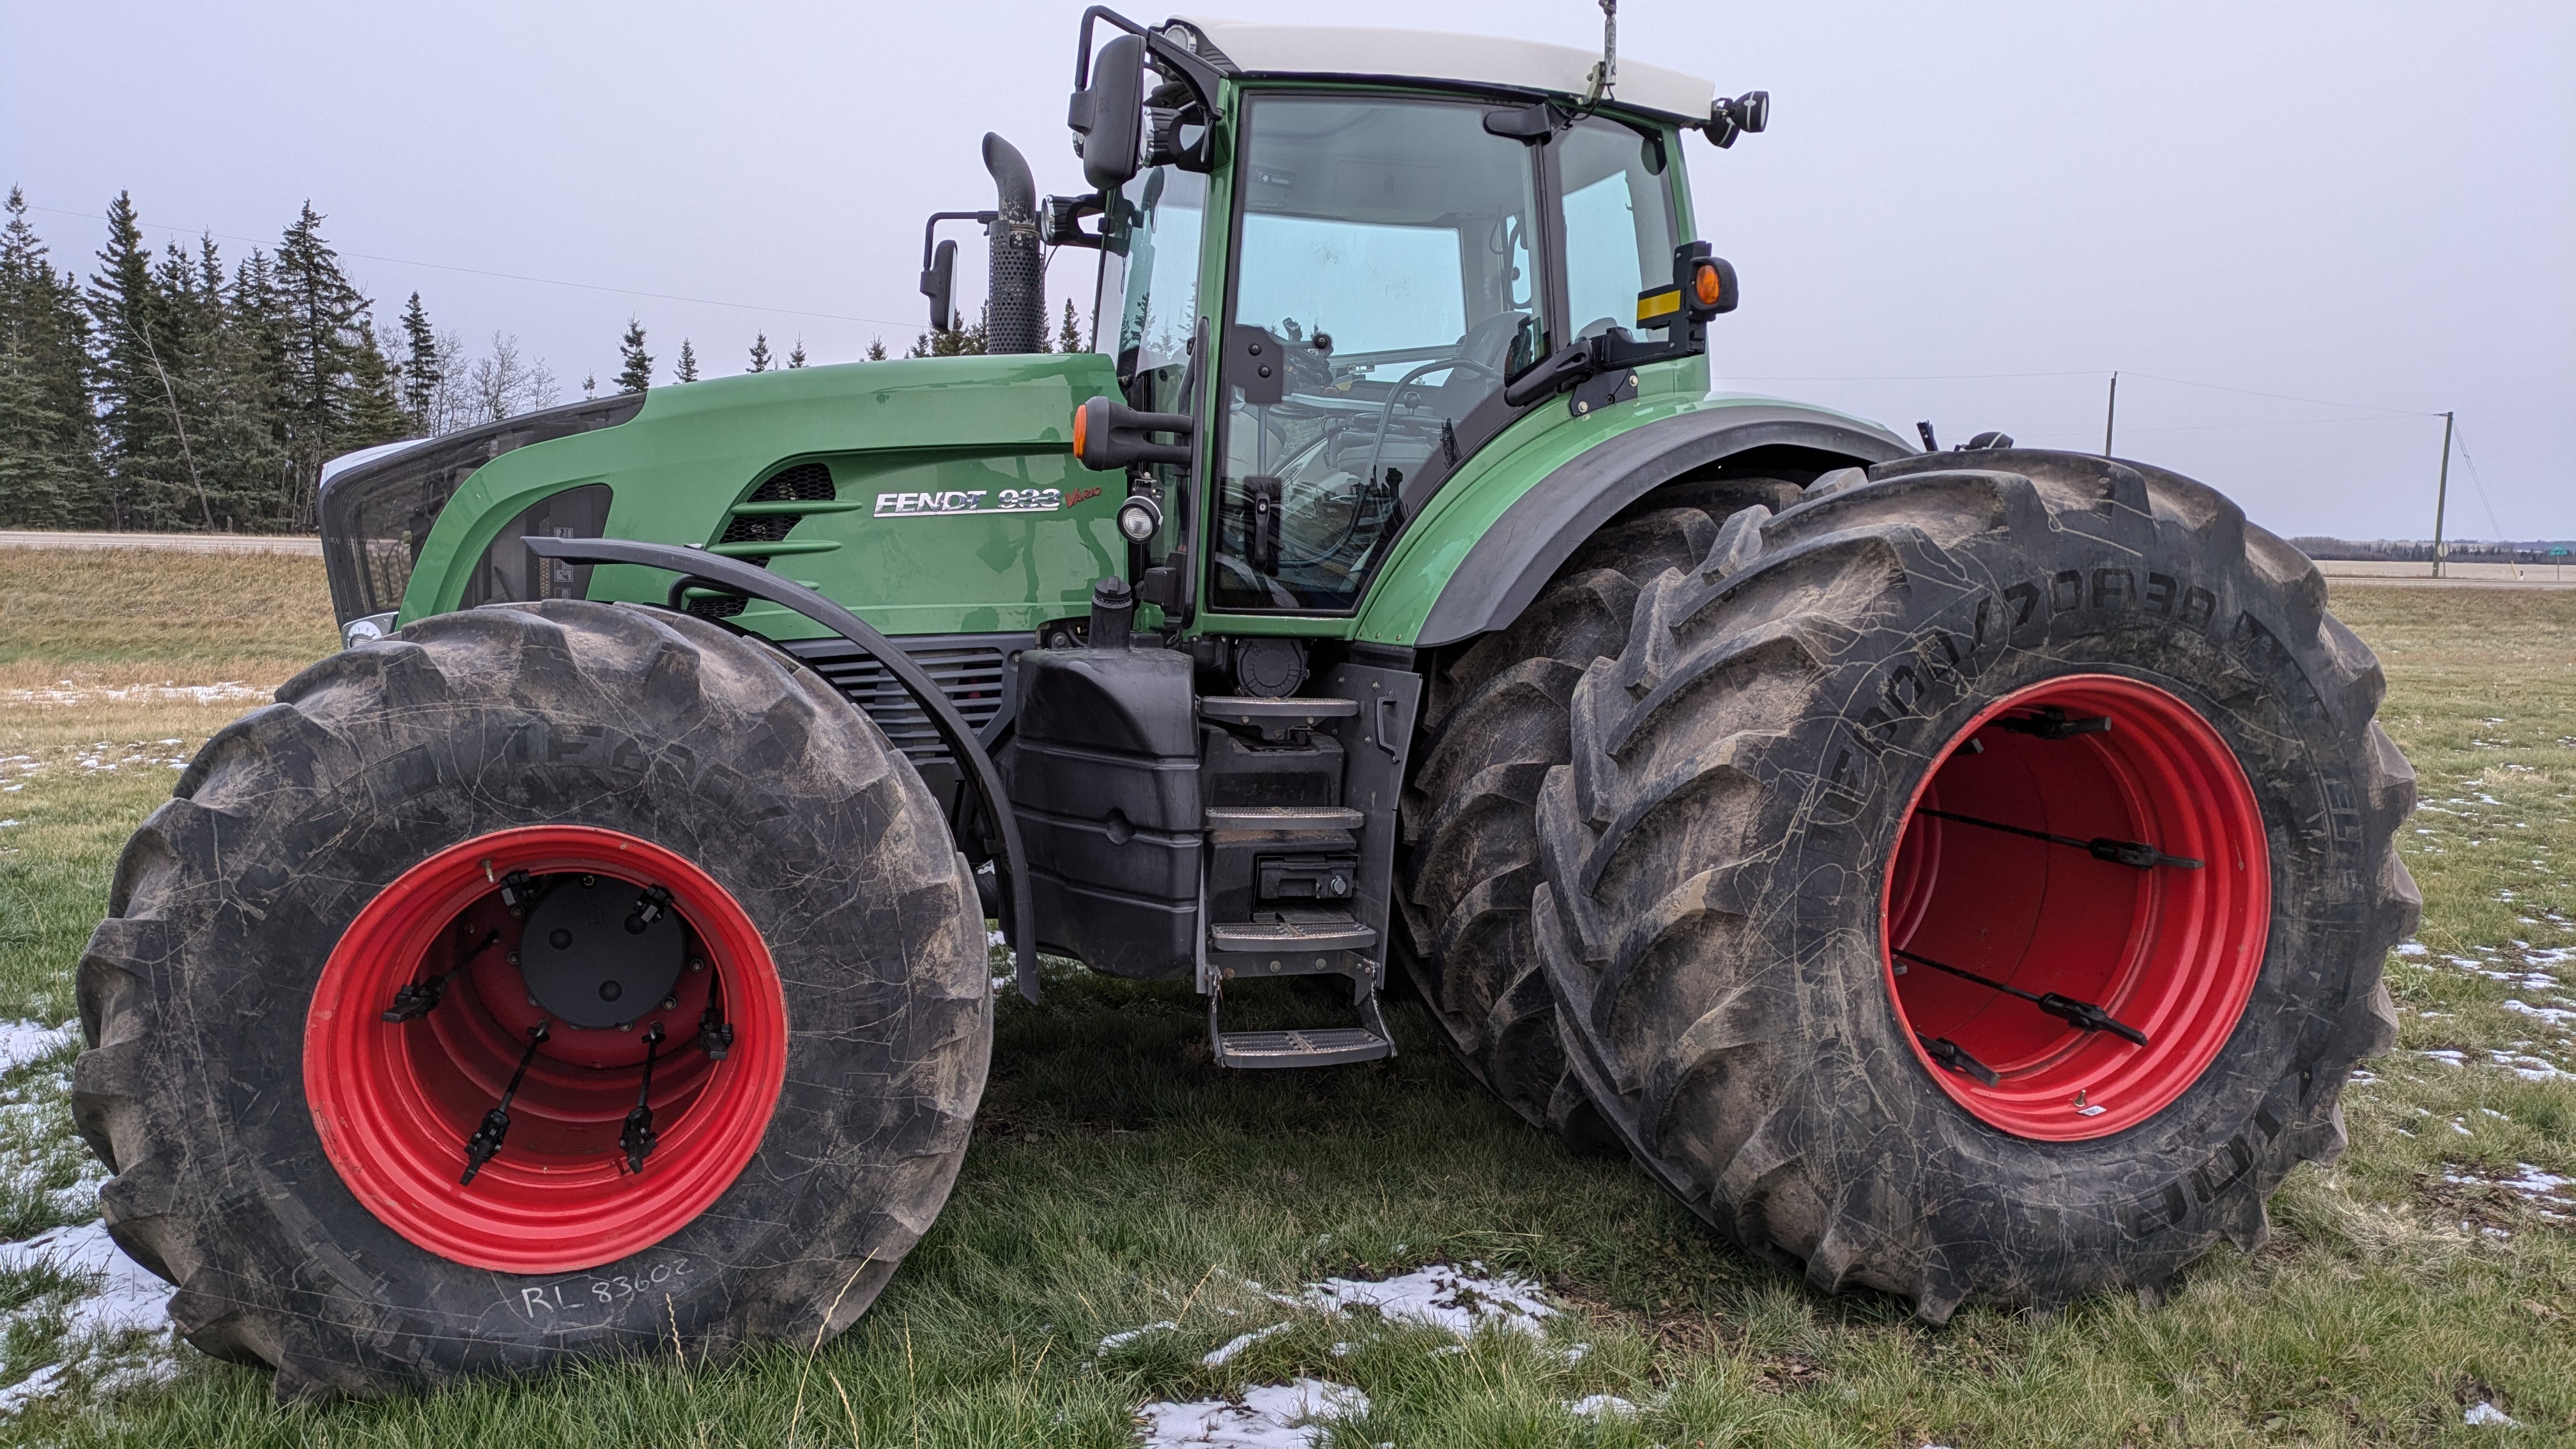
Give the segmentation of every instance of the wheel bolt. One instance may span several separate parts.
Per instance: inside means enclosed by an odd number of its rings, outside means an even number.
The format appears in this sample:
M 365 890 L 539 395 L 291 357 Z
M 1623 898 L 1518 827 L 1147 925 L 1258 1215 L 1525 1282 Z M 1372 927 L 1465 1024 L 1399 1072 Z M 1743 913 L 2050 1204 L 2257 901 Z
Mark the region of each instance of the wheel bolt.
M 515 967 L 519 965 L 521 960 L 520 954 L 516 951 L 508 952 L 506 957 L 508 964 Z
M 596 875 L 584 874 L 579 877 L 579 884 L 586 889 L 596 885 Z
M 666 1011 L 676 1009 L 678 1004 L 675 996 L 666 996 L 661 1005 L 661 1009 Z
M 688 963 L 688 969 L 692 972 L 702 972 L 705 968 L 705 963 L 702 959 L 692 958 Z

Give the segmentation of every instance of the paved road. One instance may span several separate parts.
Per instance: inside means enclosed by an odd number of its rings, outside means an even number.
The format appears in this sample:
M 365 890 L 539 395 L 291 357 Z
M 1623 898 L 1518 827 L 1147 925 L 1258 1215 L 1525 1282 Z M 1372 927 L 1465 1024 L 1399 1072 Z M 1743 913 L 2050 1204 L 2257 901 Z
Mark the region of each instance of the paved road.
M 0 548 L 91 549 L 144 548 L 203 553 L 279 553 L 319 557 L 322 551 L 317 537 L 291 535 L 181 534 L 94 532 L 0 531 Z

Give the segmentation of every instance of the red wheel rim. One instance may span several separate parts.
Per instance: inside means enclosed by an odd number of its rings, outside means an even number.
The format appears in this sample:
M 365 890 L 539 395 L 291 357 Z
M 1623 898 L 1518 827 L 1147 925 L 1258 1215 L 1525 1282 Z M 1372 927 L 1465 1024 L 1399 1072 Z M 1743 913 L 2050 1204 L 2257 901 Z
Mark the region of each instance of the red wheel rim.
M 728 891 L 682 856 L 633 835 L 580 825 L 504 829 L 446 849 L 406 871 L 363 908 L 325 964 L 307 1016 L 304 1065 L 306 1097 L 325 1153 L 347 1186 L 380 1221 L 416 1245 L 462 1264 L 517 1274 L 597 1267 L 653 1245 L 704 1212 L 747 1166 L 765 1131 L 786 1076 L 786 1012 L 778 973 L 757 929 Z M 508 1083 L 543 1013 L 515 967 L 520 925 L 499 898 L 499 884 L 512 872 L 670 891 L 690 962 L 661 1005 L 637 1015 L 627 1029 L 554 1029 L 530 1062 L 503 1145 L 467 1186 L 465 1143 Z M 618 1138 L 644 1079 L 645 1038 L 655 1022 L 665 1027 L 651 1076 L 657 1142 L 639 1173 L 628 1173 Z M 461 954 L 469 957 L 427 1016 L 399 1024 L 381 1019 L 401 986 L 446 974 Z M 696 1042 L 710 1002 L 733 1033 L 722 1061 L 713 1059 Z M 469 954 L 460 948 L 495 931 L 497 943 Z
M 2238 1024 L 2260 969 L 2271 915 L 2268 849 L 2255 796 L 2233 752 L 2205 719 L 2171 692 L 2122 676 L 2075 674 L 2015 692 L 1988 707 L 1950 741 L 1909 802 L 1882 894 L 1881 959 L 1891 998 L 1921 1065 L 1947 1094 L 1984 1123 L 2021 1137 L 2067 1142 L 2102 1137 L 2149 1120 L 2198 1080 Z M 2104 1028 L 2090 1031 L 1958 970 L 2035 995 L 2092 1005 L 2148 1038 L 2142 1048 Z M 2096 858 L 2093 840 L 2133 842 L 2201 866 L 2135 865 Z M 2071 724 L 2109 718 L 2109 728 L 2047 734 L 2049 711 Z M 1947 1043 L 1998 1078 L 1991 1085 L 1940 1044 Z M 2064 838 L 2070 845 L 2014 833 L 1997 825 Z

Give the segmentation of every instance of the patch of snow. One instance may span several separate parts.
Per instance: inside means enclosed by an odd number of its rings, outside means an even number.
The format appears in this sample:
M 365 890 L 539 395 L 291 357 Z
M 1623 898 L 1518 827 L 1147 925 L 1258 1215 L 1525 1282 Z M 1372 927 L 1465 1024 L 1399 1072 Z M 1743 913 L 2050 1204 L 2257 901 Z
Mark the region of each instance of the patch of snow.
M 2508 999 L 2502 1003 L 2504 1009 L 2545 1021 L 2553 1026 L 2567 1026 L 2576 1023 L 2576 1010 L 2543 1006 L 2534 1006 L 2517 999 Z
M 58 1363 L 49 1363 L 39 1367 L 25 1379 L 0 1391 L 0 1415 L 14 1415 L 30 1403 L 53 1392 L 65 1366 Z
M 70 1336 L 107 1335 L 131 1331 L 164 1332 L 172 1328 L 167 1306 L 176 1289 L 127 1256 L 111 1239 L 102 1221 L 51 1229 L 23 1242 L 0 1244 L 0 1269 L 23 1269 L 44 1266 L 66 1275 L 96 1279 L 98 1286 L 73 1306 L 66 1324 Z
M 2566 1072 L 2544 1059 L 2535 1056 L 2502 1051 L 2491 1051 L 2490 1055 L 2495 1065 L 2510 1071 L 2521 1080 L 2532 1082 L 2544 1082 L 2576 1075 Z
M 1309 1449 L 1325 1441 L 1333 1421 L 1366 1414 L 1369 1400 L 1358 1388 L 1300 1377 L 1285 1386 L 1256 1386 L 1246 1390 L 1240 1401 L 1151 1402 L 1136 1412 L 1142 1424 L 1138 1443 L 1148 1449 Z
M 1293 1324 L 1283 1322 L 1269 1327 L 1242 1334 L 1204 1356 L 1201 1361 L 1204 1366 L 1217 1368 L 1258 1342 L 1288 1330 Z
M 1373 1308 L 1383 1319 L 1422 1322 L 1463 1337 L 1490 1322 L 1533 1334 L 1541 1332 L 1539 1320 L 1556 1314 L 1535 1284 L 1507 1275 L 1474 1275 L 1447 1264 L 1436 1264 L 1378 1282 L 1330 1278 L 1309 1288 L 1304 1301 L 1322 1311 L 1338 1313 L 1357 1308 Z
M 1169 1319 L 1140 1327 L 1111 1333 L 1101 1340 L 1095 1354 L 1105 1354 L 1154 1332 L 1176 1330 L 1177 1324 Z
M 2445 1173 L 2442 1181 L 2456 1185 L 2497 1187 L 2524 1197 L 2547 1218 L 2563 1218 L 2576 1208 L 2576 1192 L 2567 1191 L 2576 1187 L 2576 1179 L 2548 1171 L 2532 1164 L 2516 1162 L 2515 1175 L 2507 1176 L 2472 1169 Z
M 46 1027 L 34 1021 L 23 1020 L 13 1023 L 0 1024 L 0 1076 L 52 1054 L 63 1046 L 80 1040 L 77 1020 L 66 1022 L 59 1027 Z
M 2462 1051 L 2454 1049 L 2432 1049 L 2419 1052 L 2420 1055 L 2453 1067 L 2462 1067 L 2465 1063 L 2465 1055 Z
M 2395 954 L 2407 957 L 2419 957 L 2429 954 L 2429 948 L 2417 941 L 2407 941 L 2392 948 Z
M 2490 1403 L 2482 1401 L 2467 1408 L 2464 1414 L 2464 1424 L 2474 1426 L 2519 1427 L 2518 1422 Z
M 230 681 L 201 685 L 180 686 L 173 684 L 80 688 L 67 681 L 52 689 L 13 689 L 0 692 L 0 703 L 23 705 L 76 705 L 98 703 L 165 703 L 188 702 L 204 704 L 271 699 L 273 691 Z
M 1569 1414 L 1580 1417 L 1587 1417 L 1606 1422 L 1613 1419 L 1626 1420 L 1637 1418 L 1640 1412 L 1636 1405 L 1624 1399 L 1606 1394 L 1595 1394 L 1567 1403 L 1564 1407 Z

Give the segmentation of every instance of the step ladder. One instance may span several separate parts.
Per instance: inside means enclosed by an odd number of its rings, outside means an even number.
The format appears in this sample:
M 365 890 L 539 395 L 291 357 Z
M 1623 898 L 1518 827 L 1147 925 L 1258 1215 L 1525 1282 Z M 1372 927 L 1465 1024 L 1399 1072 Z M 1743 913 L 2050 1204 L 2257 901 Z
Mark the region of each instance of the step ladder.
M 1376 999 L 1383 977 L 1379 930 L 1344 909 L 1320 901 L 1308 908 L 1262 907 L 1253 921 L 1210 923 L 1202 884 L 1199 979 L 1208 1001 L 1210 1046 L 1219 1066 L 1262 1069 L 1345 1065 L 1390 1057 L 1395 1049 Z M 1256 978 L 1335 974 L 1352 980 L 1357 1025 L 1228 1032 L 1220 1017 L 1227 988 Z M 1210 806 L 1202 820 L 1210 843 L 1240 847 L 1274 841 L 1282 848 L 1358 850 L 1371 823 L 1364 811 L 1342 806 Z M 1199 700 L 1200 718 L 1277 741 L 1359 717 L 1362 708 L 1356 699 L 1325 697 L 1282 698 L 1209 697 Z M 1338 881 L 1340 900 L 1358 903 L 1358 881 Z

